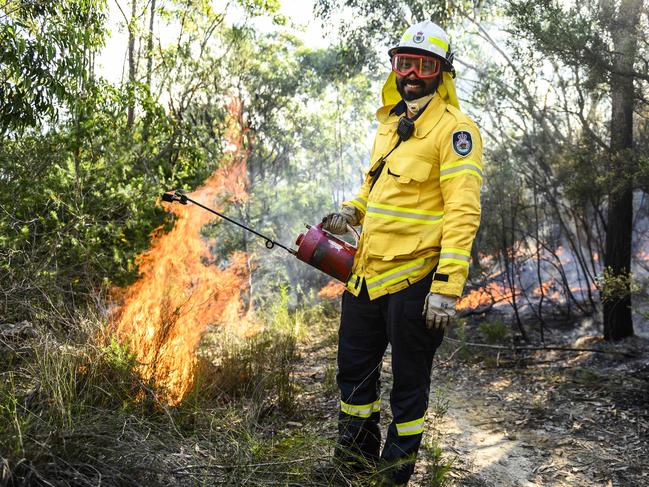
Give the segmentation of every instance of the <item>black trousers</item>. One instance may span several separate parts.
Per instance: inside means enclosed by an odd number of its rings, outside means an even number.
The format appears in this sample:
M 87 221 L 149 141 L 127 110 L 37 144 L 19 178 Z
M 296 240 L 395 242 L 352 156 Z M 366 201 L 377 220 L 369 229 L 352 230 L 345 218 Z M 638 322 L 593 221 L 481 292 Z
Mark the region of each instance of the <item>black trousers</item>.
M 361 457 L 371 462 L 381 460 L 393 467 L 387 468 L 396 484 L 406 483 L 413 473 L 416 456 L 421 442 L 424 418 L 428 405 L 432 362 L 435 351 L 443 339 L 443 332 L 427 330 L 422 313 L 424 300 L 430 290 L 433 272 L 427 277 L 401 291 L 370 301 L 365 284 L 358 298 L 346 291 L 342 299 L 342 312 L 339 337 L 337 382 L 341 393 L 341 408 L 339 418 L 339 446 L 336 451 L 337 456 L 352 461 Z M 392 348 L 393 385 L 390 400 L 393 419 L 388 429 L 386 441 L 380 456 L 381 434 L 379 425 L 380 413 L 380 373 L 382 359 L 389 342 Z

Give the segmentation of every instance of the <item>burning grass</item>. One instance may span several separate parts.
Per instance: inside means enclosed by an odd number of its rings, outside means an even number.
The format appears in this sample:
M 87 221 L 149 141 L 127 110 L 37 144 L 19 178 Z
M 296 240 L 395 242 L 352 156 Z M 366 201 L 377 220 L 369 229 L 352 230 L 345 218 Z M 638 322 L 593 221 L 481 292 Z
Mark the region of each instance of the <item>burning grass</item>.
M 345 289 L 345 285 L 341 282 L 336 280 L 331 280 L 318 292 L 318 296 L 323 298 L 334 299 L 340 296 L 344 293 Z
M 247 321 L 243 317 L 241 294 L 246 291 L 249 273 L 248 256 L 240 252 L 230 256 L 230 265 L 223 269 L 215 265 L 207 244 L 201 236 L 201 229 L 216 217 L 197 206 L 163 203 L 164 208 L 176 215 L 173 227 L 167 234 L 160 229 L 154 232 L 151 248 L 138 258 L 139 279 L 124 292 L 122 303 L 113 321 L 116 336 L 133 351 L 138 363 L 138 370 L 144 381 L 152 381 L 166 392 L 166 400 L 171 404 L 178 404 L 193 384 L 198 344 L 208 325 L 228 323 L 245 330 Z M 238 123 L 241 105 L 234 100 L 230 107 L 230 125 L 226 134 L 227 152 L 223 167 L 212 174 L 203 185 L 191 194 L 192 198 L 207 204 L 245 201 L 247 197 L 245 189 L 247 182 L 246 170 L 247 152 L 243 147 L 242 132 Z
M 75 335 L 58 335 L 46 330 L 29 327 L 15 334 L 0 334 L 0 431 L 2 435 L 0 458 L 0 485 L 13 487 L 47 485 L 97 486 L 244 485 L 252 478 L 263 484 L 287 481 L 297 472 L 308 471 L 328 441 L 311 432 L 286 428 L 286 422 L 301 415 L 296 398 L 297 389 L 293 380 L 304 313 L 287 311 L 285 299 L 279 301 L 266 316 L 259 317 L 263 331 L 250 337 L 218 331 L 220 361 L 215 363 L 206 353 L 198 355 L 192 386 L 181 403 L 170 407 L 164 399 L 165 395 L 153 381 L 144 381 L 139 371 L 136 355 L 108 333 L 103 320 L 96 312 L 79 318 L 74 324 Z
M 502 302 L 510 302 L 513 296 L 512 291 L 499 282 L 492 281 L 484 287 L 471 291 L 462 298 L 460 300 L 457 306 L 457 310 L 473 309 L 477 309 L 490 306 Z

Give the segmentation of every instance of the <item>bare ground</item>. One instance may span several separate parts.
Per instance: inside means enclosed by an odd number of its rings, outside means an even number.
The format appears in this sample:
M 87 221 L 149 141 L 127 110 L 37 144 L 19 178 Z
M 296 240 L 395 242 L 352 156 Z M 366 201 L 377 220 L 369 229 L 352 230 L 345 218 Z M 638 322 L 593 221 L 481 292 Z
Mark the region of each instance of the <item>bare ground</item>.
M 412 486 L 574 486 L 649 486 L 649 342 L 642 338 L 635 338 L 614 347 L 604 344 L 599 338 L 589 337 L 567 345 L 598 348 L 632 354 L 635 358 L 612 354 L 549 352 L 544 351 L 522 354 L 503 353 L 499 355 L 474 349 L 459 350 L 446 344 L 435 364 L 427 429 Z M 326 339 L 312 344 L 303 352 L 296 379 L 303 390 L 298 402 L 307 410 L 305 420 L 324 436 L 334 439 L 336 430 L 337 394 L 335 387 L 335 343 Z M 390 354 L 384 362 L 384 423 L 389 422 Z M 433 479 L 446 467 L 445 480 L 440 484 Z

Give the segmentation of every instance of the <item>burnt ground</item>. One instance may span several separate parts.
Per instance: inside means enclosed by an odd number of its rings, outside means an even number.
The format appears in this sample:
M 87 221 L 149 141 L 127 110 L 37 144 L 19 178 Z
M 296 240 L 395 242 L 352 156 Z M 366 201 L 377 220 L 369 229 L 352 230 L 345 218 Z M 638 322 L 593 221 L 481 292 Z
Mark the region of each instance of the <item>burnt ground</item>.
M 521 353 L 472 347 L 460 348 L 456 342 L 445 342 L 436 359 L 427 428 L 416 472 L 409 486 L 447 486 L 649 486 L 649 339 L 634 337 L 614 346 L 606 344 L 600 338 L 587 336 L 560 345 L 601 349 L 614 353 L 538 351 Z M 312 340 L 302 352 L 296 378 L 301 390 L 299 404 L 305 409 L 304 426 L 334 440 L 336 428 L 337 396 L 335 385 L 335 339 L 331 334 L 326 337 Z M 383 422 L 389 422 L 390 354 L 384 361 Z

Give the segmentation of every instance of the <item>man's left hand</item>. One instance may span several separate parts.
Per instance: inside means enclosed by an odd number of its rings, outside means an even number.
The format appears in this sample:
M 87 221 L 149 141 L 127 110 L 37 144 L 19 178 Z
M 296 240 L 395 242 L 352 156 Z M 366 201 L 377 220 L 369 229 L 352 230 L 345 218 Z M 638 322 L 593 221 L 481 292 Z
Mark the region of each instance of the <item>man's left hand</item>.
M 425 299 L 422 315 L 425 318 L 427 327 L 433 330 L 443 331 L 450 321 L 456 314 L 456 309 L 455 309 L 457 298 L 453 296 L 444 295 L 430 292 Z

